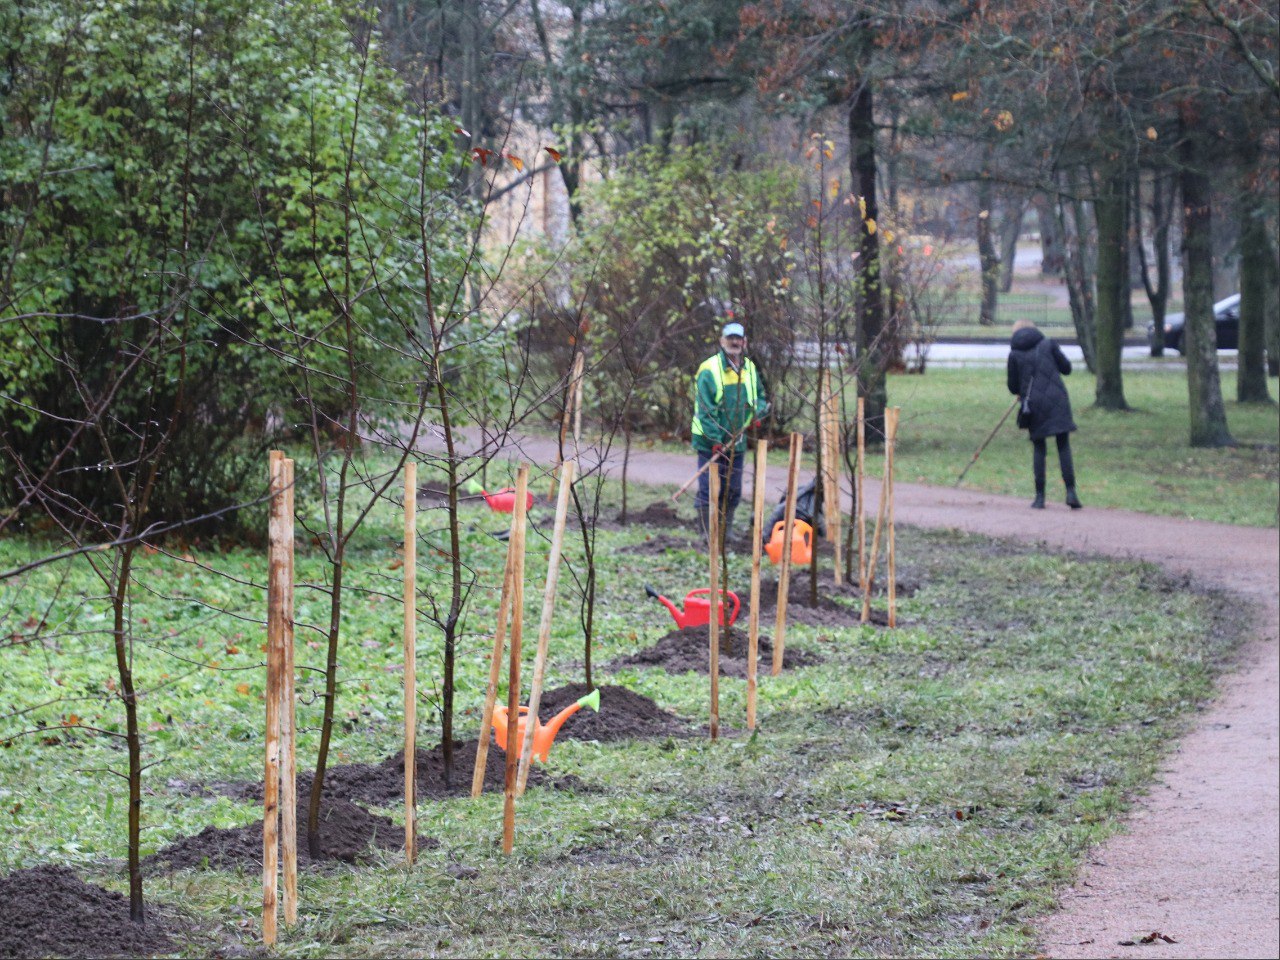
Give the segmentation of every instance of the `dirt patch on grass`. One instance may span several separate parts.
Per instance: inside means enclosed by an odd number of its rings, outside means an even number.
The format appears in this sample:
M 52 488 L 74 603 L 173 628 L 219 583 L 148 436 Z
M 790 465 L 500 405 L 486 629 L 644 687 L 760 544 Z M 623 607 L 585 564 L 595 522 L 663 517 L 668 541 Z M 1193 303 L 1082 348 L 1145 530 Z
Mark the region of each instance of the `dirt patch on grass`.
M 647 556 L 660 556 L 671 550 L 697 551 L 703 549 L 702 545 L 690 536 L 681 536 L 666 534 L 656 534 L 639 543 L 627 545 L 619 548 L 619 553 Z
M 401 849 L 404 841 L 404 828 L 385 817 L 373 814 L 346 800 L 333 798 L 326 799 L 321 808 L 321 857 L 312 860 L 306 838 L 308 797 L 300 796 L 297 811 L 298 833 L 298 860 L 300 867 L 327 862 L 362 863 L 379 851 Z M 156 872 L 181 869 L 232 869 L 262 865 L 263 823 L 258 820 L 246 826 L 234 828 L 205 827 L 199 834 L 181 839 L 143 860 L 144 868 Z M 418 837 L 419 848 L 438 846 L 438 841 L 424 837 Z
M 130 919 L 128 899 L 122 895 L 85 882 L 65 867 L 42 866 L 14 872 L 0 878 L 0 904 L 4 907 L 0 921 L 0 958 L 18 958 L 56 956 L 91 956 L 95 957 L 142 956 L 172 953 L 176 948 L 160 917 L 150 914 L 145 925 L 134 924 Z
M 376 764 L 347 764 L 329 768 L 326 772 L 323 794 L 326 801 L 331 799 L 356 802 L 381 807 L 392 806 L 402 801 L 404 794 L 404 756 L 398 751 Z M 443 745 L 439 744 L 429 750 L 418 747 L 415 756 L 415 781 L 418 797 L 437 799 L 470 795 L 472 777 L 477 755 L 477 740 L 454 741 L 454 766 L 451 782 L 445 782 Z M 235 781 L 231 782 L 212 781 L 195 788 L 241 800 L 262 802 L 262 786 L 260 782 Z M 501 791 L 504 786 L 505 753 L 491 740 L 483 785 L 483 791 Z M 528 781 L 529 786 L 545 785 L 557 789 L 584 790 L 585 786 L 578 778 L 570 776 L 555 778 L 536 768 L 530 770 Z M 307 773 L 298 775 L 298 793 L 309 793 L 312 775 Z
M 614 669 L 625 666 L 661 667 L 671 675 L 693 671 L 701 673 L 709 673 L 709 632 L 706 626 L 673 630 L 662 637 L 651 647 L 612 661 L 608 666 Z M 721 632 L 719 664 L 721 676 L 746 678 L 748 633 L 735 627 Z M 784 652 L 783 664 L 785 668 L 805 667 L 823 663 L 824 657 L 788 646 Z M 768 673 L 774 650 L 769 636 L 759 635 L 757 673 Z
M 691 730 L 687 723 L 664 709 L 649 698 L 621 686 L 606 685 L 599 687 L 601 697 L 599 714 L 585 707 L 568 718 L 560 730 L 559 737 L 606 742 L 618 740 L 690 735 Z M 557 713 L 591 691 L 585 684 L 578 683 L 543 692 L 538 716 L 545 722 Z
M 639 512 L 632 512 L 625 521 L 626 525 L 637 524 L 658 527 L 684 527 L 688 523 L 678 516 L 676 509 L 667 502 L 657 501 L 650 504 Z M 619 523 L 625 523 L 619 517 Z

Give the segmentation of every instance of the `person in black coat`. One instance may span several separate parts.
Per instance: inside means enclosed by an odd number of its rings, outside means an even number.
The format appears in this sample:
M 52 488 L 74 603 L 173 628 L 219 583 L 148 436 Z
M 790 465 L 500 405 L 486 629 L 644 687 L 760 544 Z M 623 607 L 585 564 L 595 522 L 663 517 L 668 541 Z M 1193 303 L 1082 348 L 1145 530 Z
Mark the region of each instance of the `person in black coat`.
M 1028 320 L 1019 320 L 1014 325 L 1007 367 L 1008 390 L 1024 400 L 1017 425 L 1028 430 L 1033 446 L 1033 468 L 1036 496 L 1031 506 L 1039 510 L 1045 507 L 1046 439 L 1051 436 L 1055 438 L 1063 481 L 1066 487 L 1066 504 L 1074 510 L 1083 507 L 1077 493 L 1069 433 L 1077 429 L 1072 417 L 1069 395 L 1061 376 L 1071 374 L 1072 365 L 1055 342 L 1047 337 Z

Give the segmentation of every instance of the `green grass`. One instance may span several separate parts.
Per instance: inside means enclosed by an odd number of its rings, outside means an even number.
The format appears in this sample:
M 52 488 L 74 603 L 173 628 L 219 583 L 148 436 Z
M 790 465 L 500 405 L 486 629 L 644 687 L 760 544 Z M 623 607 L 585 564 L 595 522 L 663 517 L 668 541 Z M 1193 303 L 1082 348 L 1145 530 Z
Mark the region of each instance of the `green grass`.
M 1125 393 L 1132 410 L 1121 414 L 1094 408 L 1094 378 L 1081 368 L 1066 379 L 1079 429 L 1071 438 L 1081 497 L 1088 506 L 1121 508 L 1157 514 L 1246 525 L 1273 526 L 1277 524 L 1277 486 L 1280 481 L 1280 418 L 1274 405 L 1226 403 L 1228 426 L 1241 447 L 1222 449 L 1192 449 L 1188 443 L 1188 401 L 1185 377 L 1159 371 L 1126 371 L 1124 378 Z M 923 376 L 894 376 L 889 381 L 889 402 L 902 408 L 898 452 L 898 476 L 900 480 L 951 486 L 1010 404 L 1003 369 L 933 369 Z M 1031 497 L 1031 448 L 1025 432 L 1016 429 L 1012 416 L 966 476 L 963 486 L 995 493 Z M 1049 454 L 1049 491 L 1056 500 L 1062 491 L 1054 451 Z M 1223 372 L 1223 395 L 1235 396 L 1235 373 Z
M 744 682 L 721 681 L 724 738 L 556 745 L 550 768 L 579 776 L 592 792 L 531 791 L 520 804 L 516 856 L 500 855 L 500 798 L 421 803 L 421 830 L 442 842 L 409 873 L 397 857 L 302 875 L 302 924 L 284 935 L 279 953 L 288 956 L 796 955 L 1017 956 L 1033 951 L 1031 923 L 1076 871 L 1087 846 L 1115 829 L 1131 795 L 1150 780 L 1167 744 L 1205 697 L 1237 638 L 1218 599 L 1174 588 L 1149 566 L 1052 556 L 985 539 L 903 529 L 899 534 L 900 581 L 920 588 L 900 603 L 901 629 L 789 627 L 788 643 L 827 657 L 825 664 L 761 679 L 759 733 L 743 732 Z M 198 554 L 216 573 L 159 554 L 143 557 L 134 616 L 148 760 L 143 816 L 147 852 L 209 824 L 236 825 L 256 819 L 255 807 L 221 798 L 181 796 L 170 782 L 255 777 L 261 774 L 262 630 L 252 619 L 263 611 L 263 561 L 258 551 Z M 81 564 L 0 582 L 3 634 L 0 739 L 42 723 L 54 728 L 71 713 L 103 729 L 120 729 L 120 705 L 105 692 L 112 674 L 101 603 Z M 9 828 L 0 871 L 47 862 L 72 864 L 97 881 L 122 890 L 124 785 L 101 771 L 124 761 L 116 744 L 103 736 L 49 731 L 12 740 L 0 754 L 0 812 Z M 396 512 L 388 503 L 356 545 L 346 573 L 360 592 L 348 611 L 335 749 L 339 761 L 376 761 L 401 746 Z M 705 571 L 696 553 L 680 550 L 655 558 L 621 552 L 649 531 L 601 531 L 597 664 L 651 644 L 671 623 L 640 588 L 647 581 L 673 593 L 695 584 Z M 250 871 L 183 873 L 148 879 L 149 898 L 185 915 L 190 934 L 184 953 L 206 953 L 255 940 L 259 879 Z M 459 663 L 460 726 L 471 736 L 484 680 L 486 647 L 504 547 L 482 532 L 502 525 L 479 506 L 469 513 L 464 549 L 480 583 Z M 631 669 L 597 679 L 628 686 L 697 723 L 706 722 L 707 678 Z M 549 686 L 580 679 L 581 645 L 572 578 L 565 575 L 552 641 Z M 306 669 L 322 662 L 308 625 L 323 622 L 322 595 L 308 588 L 298 594 L 299 662 Z M 317 675 L 303 672 L 299 683 L 300 767 L 315 757 Z M 525 638 L 535 637 L 546 541 L 532 538 Z M 420 685 L 432 699 L 440 656 L 438 633 L 420 627 Z M 421 589 L 439 591 L 444 567 L 424 545 Z M 34 545 L 0 542 L 0 568 L 32 554 Z M 299 582 L 322 579 L 314 550 L 298 557 Z M 439 737 L 433 714 L 424 705 L 420 743 Z M 424 510 L 419 531 L 438 540 L 439 514 Z M 745 591 L 746 558 L 733 559 L 732 586 Z M 9 712 L 70 696 L 17 717 Z

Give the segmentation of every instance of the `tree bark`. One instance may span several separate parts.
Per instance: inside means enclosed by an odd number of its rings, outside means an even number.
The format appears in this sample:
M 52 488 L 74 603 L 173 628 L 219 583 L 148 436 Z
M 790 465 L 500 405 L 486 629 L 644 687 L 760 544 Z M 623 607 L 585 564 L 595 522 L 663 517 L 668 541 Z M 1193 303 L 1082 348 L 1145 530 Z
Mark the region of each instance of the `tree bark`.
M 1009 197 L 1006 203 L 1005 215 L 1002 219 L 1000 234 L 1000 272 L 999 293 L 1009 293 L 1012 287 L 1018 238 L 1021 232 L 1026 210 L 1026 201 L 1020 196 Z
M 112 594 L 113 622 L 113 640 L 120 683 L 120 695 L 126 713 L 126 742 L 128 757 L 128 787 L 129 793 L 127 859 L 129 886 L 130 919 L 136 923 L 145 923 L 142 874 L 140 864 L 141 787 L 141 741 L 137 707 L 137 695 L 132 672 L 132 654 L 128 618 L 131 565 L 136 546 L 127 545 L 123 547 Z
M 1184 341 L 1189 399 L 1190 443 L 1192 447 L 1215 447 L 1235 445 L 1227 427 L 1216 348 L 1213 308 L 1213 278 L 1211 188 L 1208 177 L 1195 166 L 1195 147 L 1184 129 L 1183 166 L 1181 181 L 1184 210 L 1183 262 L 1184 308 L 1185 314 Z
M 1097 288 L 1095 405 L 1104 410 L 1129 410 L 1124 396 L 1121 365 L 1121 356 L 1124 333 L 1124 314 L 1121 303 L 1128 295 L 1128 275 L 1123 254 L 1128 242 L 1127 223 L 1127 201 L 1128 179 L 1123 169 L 1111 168 L 1103 173 L 1100 193 L 1094 204 L 1098 241 L 1096 284 Z
M 1268 389 L 1266 363 L 1266 315 L 1271 254 L 1264 213 L 1257 205 L 1258 187 L 1248 175 L 1241 184 L 1240 195 L 1241 247 L 1237 400 L 1242 403 L 1271 403 Z
M 1156 269 L 1156 281 L 1152 284 L 1143 241 L 1142 210 L 1142 187 L 1140 177 L 1136 185 L 1134 210 L 1137 233 L 1137 250 L 1142 282 L 1152 311 L 1154 332 L 1150 345 L 1150 356 L 1161 357 L 1164 352 L 1163 330 L 1171 284 L 1171 263 L 1169 237 L 1173 193 L 1172 184 L 1164 174 L 1156 173 L 1152 179 L 1152 252 Z
M 994 196 L 991 182 L 984 174 L 977 184 L 976 196 L 978 208 L 976 229 L 982 292 L 979 319 L 980 326 L 994 326 L 996 320 L 1000 264 L 993 237 L 992 208 Z
M 1053 202 L 1047 194 L 1037 194 L 1033 201 L 1036 209 L 1042 256 L 1040 272 L 1042 277 L 1058 277 L 1062 276 L 1065 259 L 1062 241 L 1062 234 L 1056 216 Z
M 1096 372 L 1095 327 L 1095 314 L 1088 266 L 1089 252 L 1083 202 L 1072 194 L 1059 198 L 1059 222 L 1063 232 L 1064 275 L 1068 288 L 1070 307 L 1079 345 L 1087 368 L 1091 372 Z M 1075 184 L 1068 184 L 1068 189 L 1074 194 Z
M 887 403 L 883 344 L 885 321 L 878 233 L 867 227 L 878 219 L 876 184 L 876 156 L 873 88 L 869 79 L 861 76 L 851 103 L 848 120 L 851 180 L 866 209 L 864 222 L 859 225 L 858 276 L 861 308 L 858 313 L 855 338 L 858 358 L 858 395 L 865 399 L 866 418 L 869 434 L 881 440 L 884 435 L 884 413 Z

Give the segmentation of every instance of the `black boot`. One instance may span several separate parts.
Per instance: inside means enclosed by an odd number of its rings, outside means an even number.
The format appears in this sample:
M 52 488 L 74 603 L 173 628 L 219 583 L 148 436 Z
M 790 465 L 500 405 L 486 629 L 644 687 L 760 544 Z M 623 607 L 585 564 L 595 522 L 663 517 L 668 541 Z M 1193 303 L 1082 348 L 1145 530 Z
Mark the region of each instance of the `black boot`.
M 1083 505 L 1078 497 L 1074 486 L 1067 486 L 1065 503 L 1072 509 L 1081 509 Z
M 1043 490 L 1038 490 L 1034 499 L 1030 506 L 1034 509 L 1045 509 L 1045 495 Z

